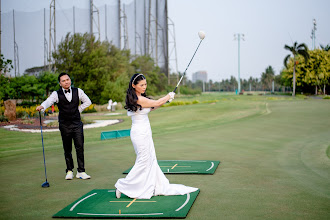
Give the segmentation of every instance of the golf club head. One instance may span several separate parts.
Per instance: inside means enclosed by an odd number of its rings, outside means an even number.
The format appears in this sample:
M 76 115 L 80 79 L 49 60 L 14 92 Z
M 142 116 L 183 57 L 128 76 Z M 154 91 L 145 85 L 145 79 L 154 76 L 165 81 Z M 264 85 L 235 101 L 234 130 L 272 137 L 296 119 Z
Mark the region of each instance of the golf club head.
M 41 186 L 44 188 L 49 187 L 51 185 L 47 182 L 48 181 L 44 182 Z

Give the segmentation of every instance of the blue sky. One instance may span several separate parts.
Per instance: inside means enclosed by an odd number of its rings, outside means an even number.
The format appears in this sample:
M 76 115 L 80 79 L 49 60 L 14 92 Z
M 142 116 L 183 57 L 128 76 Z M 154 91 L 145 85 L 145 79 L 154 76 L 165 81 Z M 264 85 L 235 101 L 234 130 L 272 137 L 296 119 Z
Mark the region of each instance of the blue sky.
M 206 36 L 187 72 L 188 79 L 196 71 L 204 70 L 208 72 L 208 78 L 217 81 L 228 78 L 232 75 L 237 77 L 238 69 L 238 42 L 234 40 L 234 33 L 243 33 L 246 41 L 241 41 L 240 54 L 241 77 L 246 79 L 250 77 L 259 78 L 264 70 L 270 65 L 275 69 L 277 75 L 283 67 L 283 59 L 289 52 L 283 49 L 285 44 L 291 45 L 296 41 L 300 43 L 306 43 L 308 47 L 312 47 L 311 31 L 313 26 L 313 18 L 317 21 L 316 40 L 316 46 L 330 44 L 330 1 L 326 0 L 213 0 L 168 0 L 168 14 L 175 25 L 178 67 L 179 71 L 183 72 L 188 64 L 199 42 L 198 31 L 205 30 Z M 2 0 L 1 11 L 5 13 L 14 9 L 18 11 L 36 11 L 45 8 L 49 9 L 50 0 Z M 89 0 L 56 0 L 58 5 L 57 9 L 66 9 L 75 6 L 81 8 L 88 8 Z M 94 0 L 95 6 L 102 6 L 110 2 L 105 0 Z M 132 1 L 130 0 L 122 0 L 123 3 Z M 176 66 L 172 61 L 171 66 Z

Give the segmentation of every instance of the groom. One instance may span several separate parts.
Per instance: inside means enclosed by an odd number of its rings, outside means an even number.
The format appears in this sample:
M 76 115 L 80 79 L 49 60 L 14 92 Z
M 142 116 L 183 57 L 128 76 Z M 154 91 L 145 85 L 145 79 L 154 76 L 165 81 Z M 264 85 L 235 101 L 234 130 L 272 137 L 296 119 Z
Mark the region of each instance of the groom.
M 86 108 L 92 104 L 88 96 L 79 88 L 75 88 L 71 87 L 71 80 L 69 74 L 65 73 L 61 73 L 58 77 L 59 84 L 61 88 L 57 91 L 54 91 L 41 105 L 36 108 L 37 111 L 45 110 L 56 102 L 59 110 L 59 115 L 58 119 L 59 123 L 59 129 L 61 133 L 65 159 L 66 163 L 66 173 L 65 180 L 73 180 L 73 169 L 74 167 L 72 155 L 72 141 L 73 139 L 76 151 L 78 167 L 77 171 L 76 178 L 83 179 L 90 179 L 91 177 L 86 174 L 84 164 L 84 145 L 83 124 L 81 120 L 80 113 Z M 81 100 L 82 104 L 78 105 Z

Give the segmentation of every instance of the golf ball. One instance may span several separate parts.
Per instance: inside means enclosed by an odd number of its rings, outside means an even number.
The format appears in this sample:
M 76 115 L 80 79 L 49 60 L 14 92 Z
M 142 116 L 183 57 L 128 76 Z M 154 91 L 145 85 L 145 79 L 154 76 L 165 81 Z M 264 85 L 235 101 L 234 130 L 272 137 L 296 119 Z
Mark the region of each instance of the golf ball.
M 205 32 L 203 31 L 199 31 L 198 34 L 200 39 L 204 39 L 205 37 Z

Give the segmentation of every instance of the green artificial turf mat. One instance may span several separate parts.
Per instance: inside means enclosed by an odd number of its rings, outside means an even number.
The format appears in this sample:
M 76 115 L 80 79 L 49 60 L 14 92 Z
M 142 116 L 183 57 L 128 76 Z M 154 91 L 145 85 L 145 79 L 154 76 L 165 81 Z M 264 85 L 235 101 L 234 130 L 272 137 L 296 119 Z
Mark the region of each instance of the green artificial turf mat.
M 214 174 L 214 173 L 218 166 L 220 162 L 221 161 L 200 160 L 158 160 L 158 163 L 163 173 L 168 174 Z M 132 168 L 132 167 L 123 172 L 123 174 L 127 174 Z
M 53 218 L 185 218 L 198 195 L 200 190 L 185 195 L 167 196 L 155 196 L 150 199 L 132 199 L 122 194 L 121 198 L 117 199 L 115 195 L 115 190 L 101 189 L 94 189 L 69 205 L 54 215 Z

